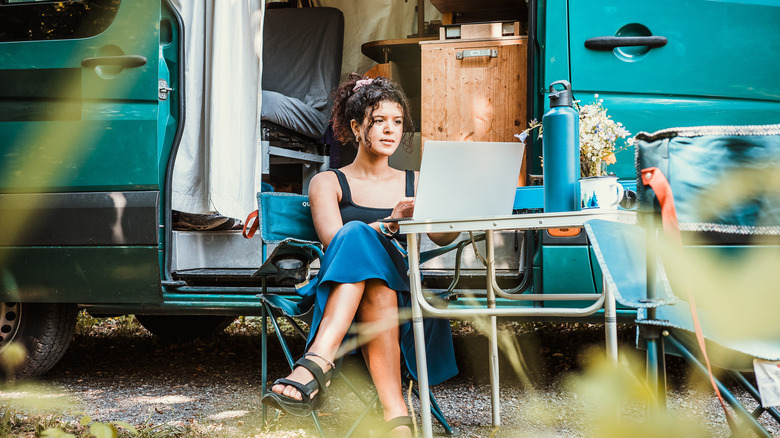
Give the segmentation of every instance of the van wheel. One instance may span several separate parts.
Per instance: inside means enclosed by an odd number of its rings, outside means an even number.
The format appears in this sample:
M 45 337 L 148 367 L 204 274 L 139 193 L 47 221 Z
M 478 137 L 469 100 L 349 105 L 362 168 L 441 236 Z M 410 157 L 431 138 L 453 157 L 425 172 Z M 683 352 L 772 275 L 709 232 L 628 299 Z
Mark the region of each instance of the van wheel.
M 19 379 L 37 376 L 41 375 L 52 368 L 64 355 L 74 335 L 78 310 L 77 304 L 25 303 L 1 302 L 0 307 L 0 354 L 13 343 L 17 343 L 24 347 L 27 353 L 26 358 L 20 365 L 13 370 L 14 376 Z
M 150 332 L 154 335 L 166 339 L 175 339 L 186 340 L 209 337 L 221 332 L 235 320 L 235 316 L 193 315 L 135 315 L 139 322 Z

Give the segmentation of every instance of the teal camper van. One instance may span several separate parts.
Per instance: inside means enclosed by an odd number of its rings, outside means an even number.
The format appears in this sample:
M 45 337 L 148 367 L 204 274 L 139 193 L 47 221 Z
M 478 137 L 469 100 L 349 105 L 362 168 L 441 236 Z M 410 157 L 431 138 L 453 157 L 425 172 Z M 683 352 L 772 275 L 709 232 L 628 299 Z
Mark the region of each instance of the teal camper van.
M 214 169 L 231 150 L 194 156 L 188 152 L 189 132 L 212 134 L 243 98 L 263 105 L 254 125 L 235 122 L 225 135 L 247 131 L 252 154 L 237 160 L 250 168 L 248 175 L 260 175 L 250 191 L 267 184 L 276 190 L 303 193 L 312 174 L 347 160 L 349 153 L 326 140 L 328 88 L 350 71 L 366 71 L 381 63 L 400 79 L 417 109 L 416 127 L 425 130 L 432 70 L 420 60 L 427 40 L 510 39 L 522 41 L 520 54 L 502 72 L 518 81 L 520 93 L 508 100 L 523 118 L 510 121 L 509 137 L 490 141 L 509 141 L 533 119 L 541 120 L 549 104 L 546 93 L 551 82 L 569 80 L 576 99 L 589 104 L 597 94 L 612 115 L 634 133 L 670 127 L 721 124 L 764 124 L 780 122 L 779 40 L 780 4 L 755 0 L 714 1 L 502 0 L 466 2 L 438 0 L 377 2 L 374 21 L 356 20 L 351 2 L 321 0 L 316 7 L 289 8 L 246 0 L 248 30 L 243 38 L 217 38 L 239 16 L 228 16 L 222 27 L 194 25 L 187 3 L 210 3 L 167 0 L 0 0 L 0 349 L 19 341 L 28 349 L 28 362 L 18 373 L 26 377 L 43 373 L 57 363 L 70 342 L 79 308 L 97 316 L 133 314 L 153 333 L 205 334 L 223 328 L 238 315 L 259 315 L 259 280 L 251 276 L 264 260 L 261 240 L 244 238 L 240 230 L 195 230 L 174 226 L 177 167 L 190 160 L 196 167 Z M 602 286 L 584 235 L 553 235 L 545 231 L 502 234 L 499 267 L 502 284 L 540 293 L 593 293 Z M 527 148 L 523 186 L 540 185 L 542 143 L 531 135 Z M 451 259 L 424 266 L 427 287 L 445 288 L 453 275 Z M 610 168 L 629 189 L 635 182 L 632 149 L 623 150 Z M 485 279 L 476 261 L 465 261 L 460 288 L 478 287 Z M 229 73 L 228 80 L 206 86 L 196 64 Z M 233 65 L 253 59 L 219 55 L 238 46 L 255 53 L 254 70 Z M 519 201 L 530 189 L 520 187 L 516 212 L 541 208 L 538 202 Z M 228 107 L 203 109 L 207 94 Z M 269 106 L 278 102 L 286 111 L 274 113 Z M 324 29 L 319 37 L 305 33 L 315 27 Z M 277 292 L 292 293 L 292 288 L 277 286 Z M 319 91 L 319 103 L 306 101 Z M 431 112 L 457 117 L 451 110 Z M 254 83 L 254 91 L 240 87 Z

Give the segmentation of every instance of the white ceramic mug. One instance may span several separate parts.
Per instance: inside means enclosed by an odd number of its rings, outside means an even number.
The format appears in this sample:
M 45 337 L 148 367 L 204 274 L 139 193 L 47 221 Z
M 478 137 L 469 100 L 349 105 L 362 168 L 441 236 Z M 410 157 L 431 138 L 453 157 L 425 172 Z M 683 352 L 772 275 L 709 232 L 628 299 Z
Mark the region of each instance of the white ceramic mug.
M 619 204 L 622 199 L 624 191 L 616 176 L 600 176 L 596 177 L 587 177 L 579 179 L 581 198 L 581 210 L 598 208 L 603 209 L 617 209 Z

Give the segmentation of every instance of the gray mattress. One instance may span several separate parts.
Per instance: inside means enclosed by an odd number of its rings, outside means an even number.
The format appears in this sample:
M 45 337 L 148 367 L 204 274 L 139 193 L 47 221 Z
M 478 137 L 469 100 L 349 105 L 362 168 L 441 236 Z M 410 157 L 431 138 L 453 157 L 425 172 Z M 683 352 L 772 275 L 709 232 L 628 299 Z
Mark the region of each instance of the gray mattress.
M 262 105 L 261 118 L 305 136 L 317 139 L 325 133 L 330 117 L 331 102 L 330 95 L 339 83 L 341 72 L 344 21 L 342 12 L 334 8 L 317 7 L 311 8 L 268 9 L 265 13 L 263 52 Z

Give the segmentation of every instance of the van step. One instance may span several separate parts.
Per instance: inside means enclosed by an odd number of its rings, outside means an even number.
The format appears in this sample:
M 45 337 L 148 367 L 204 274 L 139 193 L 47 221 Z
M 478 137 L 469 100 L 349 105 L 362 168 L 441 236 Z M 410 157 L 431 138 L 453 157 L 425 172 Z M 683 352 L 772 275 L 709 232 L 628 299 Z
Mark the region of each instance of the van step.
M 220 285 L 229 286 L 227 285 L 238 286 L 260 286 L 262 281 L 260 278 L 252 277 L 256 269 L 230 269 L 226 268 L 218 269 L 197 269 L 181 270 L 173 272 L 173 279 L 184 281 L 189 285 L 209 285 L 213 286 Z

